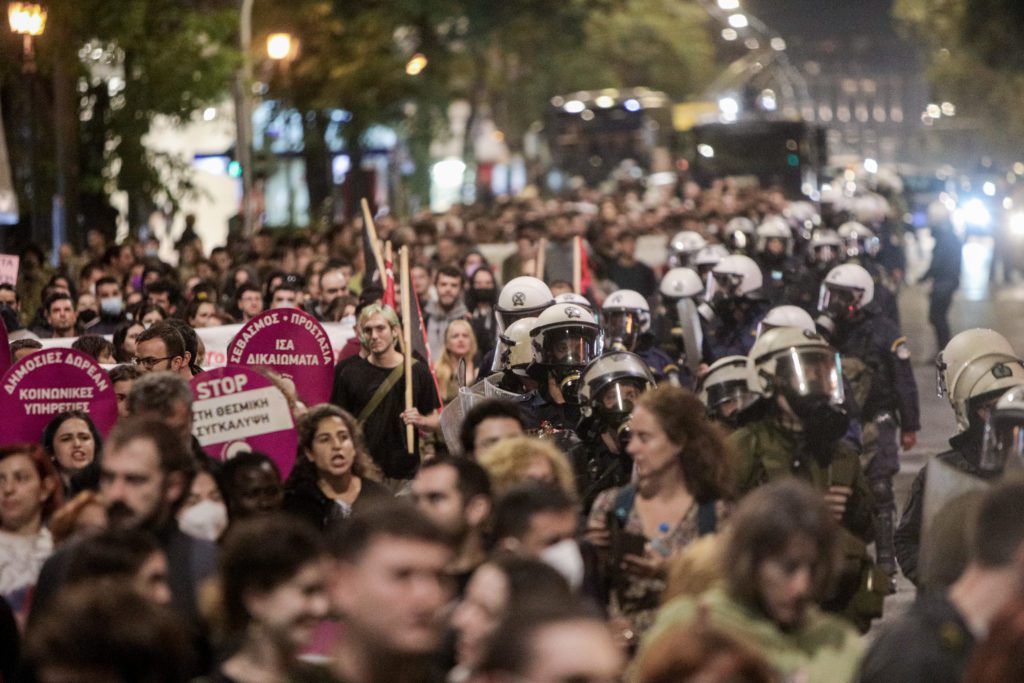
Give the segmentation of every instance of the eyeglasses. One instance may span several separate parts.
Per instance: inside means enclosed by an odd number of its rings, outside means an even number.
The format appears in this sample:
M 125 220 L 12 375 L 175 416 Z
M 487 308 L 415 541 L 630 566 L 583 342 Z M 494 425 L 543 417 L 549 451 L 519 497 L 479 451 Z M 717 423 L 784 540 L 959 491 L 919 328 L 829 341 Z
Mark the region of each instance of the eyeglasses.
M 170 360 L 175 357 L 165 357 L 161 358 L 147 357 L 142 358 L 136 357 L 132 359 L 135 365 L 141 366 L 151 370 L 160 362 Z

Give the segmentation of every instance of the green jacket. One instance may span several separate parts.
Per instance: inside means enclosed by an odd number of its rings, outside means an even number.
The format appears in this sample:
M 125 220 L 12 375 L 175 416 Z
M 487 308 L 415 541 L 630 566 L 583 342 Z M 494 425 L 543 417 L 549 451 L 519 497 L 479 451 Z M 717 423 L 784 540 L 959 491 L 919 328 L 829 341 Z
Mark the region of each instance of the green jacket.
M 842 521 L 843 527 L 866 545 L 874 541 L 871 493 L 860 463 L 859 455 L 847 442 L 837 441 L 831 448 L 831 453 L 813 453 L 803 441 L 800 434 L 786 429 L 774 417 L 768 417 L 740 428 L 729 437 L 733 458 L 734 483 L 738 493 L 742 495 L 764 484 L 786 476 L 795 476 L 805 480 L 824 493 L 832 486 L 847 486 L 854 489 Z
M 654 625 L 644 638 L 638 658 L 638 671 L 648 648 L 662 637 L 672 637 L 676 627 L 691 625 L 700 613 L 709 626 L 735 639 L 763 658 L 787 680 L 836 683 L 856 680 L 857 671 L 864 652 L 864 644 L 854 629 L 841 620 L 811 608 L 801 628 L 785 633 L 762 613 L 736 601 L 721 589 L 713 589 L 698 597 L 682 596 L 669 602 L 661 610 Z

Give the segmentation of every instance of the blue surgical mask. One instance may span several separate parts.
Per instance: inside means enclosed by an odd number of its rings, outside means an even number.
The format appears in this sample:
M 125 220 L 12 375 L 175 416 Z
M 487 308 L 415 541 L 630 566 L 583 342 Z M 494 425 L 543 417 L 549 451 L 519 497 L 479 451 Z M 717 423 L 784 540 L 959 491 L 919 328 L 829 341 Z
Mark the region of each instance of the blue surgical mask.
M 124 309 L 124 301 L 119 297 L 108 297 L 101 299 L 100 306 L 102 314 L 109 317 L 116 317 L 120 316 Z

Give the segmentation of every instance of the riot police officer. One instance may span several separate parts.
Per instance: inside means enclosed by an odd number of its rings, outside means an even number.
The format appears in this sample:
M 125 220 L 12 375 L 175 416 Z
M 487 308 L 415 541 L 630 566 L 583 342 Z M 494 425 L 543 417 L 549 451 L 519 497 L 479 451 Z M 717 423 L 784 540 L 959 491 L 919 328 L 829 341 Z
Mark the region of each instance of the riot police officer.
M 806 259 L 806 267 L 802 268 L 791 282 L 786 297 L 787 302 L 798 306 L 811 314 L 816 314 L 821 283 L 829 271 L 841 263 L 842 242 L 837 233 L 830 229 L 820 229 L 814 231 L 807 248 Z
M 702 309 L 704 320 L 704 361 L 709 364 L 723 357 L 731 355 L 747 355 L 756 338 L 757 327 L 769 307 L 763 296 L 761 270 L 752 258 L 741 255 L 732 255 L 722 259 L 714 268 L 707 283 L 706 304 Z
M 540 279 L 529 276 L 520 276 L 509 281 L 502 289 L 495 307 L 496 319 L 496 330 L 498 335 L 516 320 L 527 317 L 536 317 L 542 311 L 554 303 L 554 298 L 549 287 Z M 495 352 L 492 348 L 484 358 L 481 367 L 493 371 L 498 371 L 500 366 Z
M 715 243 L 709 244 L 698 252 L 694 259 L 694 267 L 702 283 L 706 283 L 708 277 L 711 271 L 722 259 L 730 254 L 729 250 L 722 244 Z
M 843 264 L 831 270 L 823 282 L 819 305 L 818 325 L 842 355 L 843 374 L 852 386 L 863 432 L 863 445 L 867 462 L 866 473 L 874 499 L 876 520 L 876 556 L 880 567 L 892 577 L 896 570 L 893 542 L 895 507 L 893 477 L 899 472 L 899 450 L 913 449 L 920 425 L 917 389 L 910 360 L 911 356 L 907 341 L 893 321 L 870 307 L 875 289 L 874 282 L 866 269 L 854 264 Z
M 626 450 L 630 434 L 630 417 L 635 403 L 640 394 L 654 386 L 655 382 L 645 362 L 635 354 L 624 352 L 611 352 L 600 357 L 588 366 L 581 377 L 579 399 L 582 418 L 577 430 L 580 443 L 569 452 L 575 471 L 578 489 L 585 514 L 589 510 L 598 493 L 608 488 L 627 484 L 631 479 L 633 464 Z
M 747 216 L 736 216 L 727 222 L 721 234 L 722 241 L 730 253 L 748 255 L 753 253 L 756 224 Z
M 849 417 L 844 408 L 844 391 L 836 352 L 823 337 L 816 333 L 789 327 L 779 327 L 767 331 L 759 337 L 749 355 L 759 386 L 769 407 L 763 416 L 741 427 L 731 435 L 737 489 L 741 494 L 778 478 L 796 476 L 806 480 L 821 492 L 841 526 L 842 570 L 840 580 L 824 606 L 828 610 L 842 613 L 865 631 L 872 619 L 880 615 L 885 594 L 890 592 L 889 581 L 874 567 L 866 548 L 874 539 L 871 494 L 856 450 L 842 439 L 849 425 Z
M 803 309 L 797 306 L 789 305 L 781 305 L 770 309 L 761 321 L 758 330 L 758 336 L 770 329 L 777 327 L 794 327 L 812 332 L 816 331 L 815 323 L 812 317 Z
M 992 330 L 978 328 L 964 331 L 953 337 L 937 358 L 937 383 L 940 394 L 947 396 L 956 416 L 957 432 L 949 441 L 950 449 L 937 455 L 935 459 L 962 472 L 979 477 L 993 477 L 1001 471 L 1002 463 L 986 462 L 985 442 L 988 437 L 986 418 L 992 407 L 1008 390 L 1024 383 L 1024 366 L 1009 342 L 1000 334 Z M 920 580 L 919 553 L 923 520 L 924 492 L 929 465 L 925 464 L 915 478 L 893 539 L 899 565 L 904 575 L 916 585 Z
M 706 407 L 709 418 L 718 423 L 731 432 L 741 426 L 741 418 L 747 410 L 763 397 L 752 368 L 746 356 L 728 356 L 713 363 L 702 378 L 699 387 L 698 396 Z
M 669 268 L 684 267 L 692 267 L 694 259 L 697 253 L 707 246 L 707 240 L 699 233 L 695 231 L 685 230 L 675 234 L 669 242 L 669 249 L 668 264 Z
M 762 271 L 763 283 L 763 291 L 766 299 L 773 305 L 779 305 L 783 303 L 787 291 L 797 274 L 797 264 L 791 256 L 793 243 L 792 230 L 783 218 L 776 216 L 769 216 L 757 227 L 756 260 Z
M 606 348 L 610 351 L 631 351 L 641 358 L 657 381 L 663 381 L 671 375 L 678 376 L 679 367 L 674 360 L 654 344 L 654 336 L 651 332 L 651 314 L 649 304 L 641 294 L 633 290 L 619 289 L 605 299 L 602 308 L 603 328 Z
M 533 357 L 527 372 L 538 384 L 538 395 L 545 405 L 538 407 L 550 416 L 549 423 L 554 430 L 573 430 L 579 421 L 579 405 L 578 392 L 582 371 L 590 363 L 602 354 L 603 346 L 603 334 L 600 327 L 586 310 L 574 304 L 555 304 L 544 310 L 537 318 L 530 332 Z
M 878 311 L 899 325 L 900 317 L 894 286 L 889 275 L 876 259 L 881 247 L 881 242 L 873 230 L 856 221 L 848 221 L 839 226 L 837 233 L 843 244 L 841 256 L 843 262 L 860 265 L 870 274 L 875 284 L 875 293 L 873 305 Z
M 694 270 L 687 268 L 673 268 L 664 275 L 659 286 L 659 302 L 658 313 L 651 322 L 655 343 L 668 357 L 678 369 L 678 384 L 692 390 L 697 372 L 703 354 L 701 341 L 703 330 L 699 312 L 700 302 L 705 290 L 704 282 Z M 670 374 L 669 380 L 674 381 Z

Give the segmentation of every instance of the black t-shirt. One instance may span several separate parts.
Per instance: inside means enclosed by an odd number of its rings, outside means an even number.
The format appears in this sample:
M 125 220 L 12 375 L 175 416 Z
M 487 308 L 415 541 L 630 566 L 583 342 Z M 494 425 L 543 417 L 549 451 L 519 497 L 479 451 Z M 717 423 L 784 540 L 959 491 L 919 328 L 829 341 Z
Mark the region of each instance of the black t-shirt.
M 387 477 L 395 479 L 410 479 L 414 477 L 419 464 L 419 449 L 418 436 L 413 456 L 407 453 L 405 441 L 405 428 L 400 416 L 405 406 L 405 377 L 395 384 L 373 412 L 361 424 L 366 443 L 372 458 Z M 394 369 L 376 367 L 362 357 L 357 356 L 343 360 L 336 368 L 333 392 L 331 401 L 357 417 Z M 413 367 L 413 404 L 421 414 L 427 415 L 438 409 L 439 403 L 432 376 L 423 362 L 414 362 Z
M 609 279 L 613 280 L 620 288 L 633 290 L 638 292 L 647 299 L 657 291 L 658 281 L 652 269 L 644 263 L 637 262 L 631 265 L 624 265 L 620 263 L 613 263 L 609 269 Z

